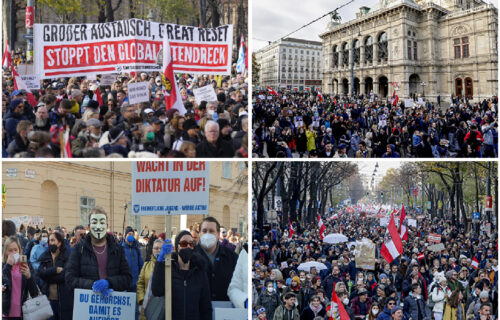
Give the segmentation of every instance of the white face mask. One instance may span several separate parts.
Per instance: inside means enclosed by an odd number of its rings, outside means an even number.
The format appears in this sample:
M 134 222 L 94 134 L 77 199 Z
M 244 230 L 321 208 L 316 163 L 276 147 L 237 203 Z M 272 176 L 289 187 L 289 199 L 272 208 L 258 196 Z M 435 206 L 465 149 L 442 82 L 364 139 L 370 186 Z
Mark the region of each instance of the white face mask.
M 157 258 L 158 258 L 159 254 L 159 252 L 157 253 L 153 253 L 154 257 Z
M 90 227 L 90 231 L 93 236 L 97 239 L 100 240 L 104 238 L 106 234 L 107 223 L 107 219 L 105 215 L 103 214 L 94 214 L 91 216 Z
M 300 281 L 305 281 L 307 279 L 302 277 L 301 276 Z
M 373 315 L 377 315 L 379 311 L 378 309 L 372 309 L 372 311 Z
M 347 305 L 349 303 L 349 299 L 348 298 L 344 298 L 342 302 L 343 302 L 343 304 Z
M 41 243 L 44 244 L 48 242 L 48 238 L 46 237 L 42 237 L 41 239 Z
M 272 287 L 267 287 L 267 291 L 270 293 L 272 293 L 274 290 L 274 288 Z
M 17 263 L 19 261 L 20 255 L 19 253 L 15 253 L 13 256 L 14 260 L 14 263 Z
M 205 234 L 203 234 L 200 238 L 200 243 L 202 247 L 206 250 L 210 249 L 211 248 L 216 244 L 217 240 L 216 236 L 212 235 L 214 234 L 207 233 Z

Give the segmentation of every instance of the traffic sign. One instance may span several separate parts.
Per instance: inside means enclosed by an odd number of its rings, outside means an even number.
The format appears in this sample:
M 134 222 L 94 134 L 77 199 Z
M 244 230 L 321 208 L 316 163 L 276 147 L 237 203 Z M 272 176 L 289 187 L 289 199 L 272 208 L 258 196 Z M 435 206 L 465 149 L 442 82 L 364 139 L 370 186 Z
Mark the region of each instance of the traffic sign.
M 477 220 L 481 219 L 480 218 L 480 213 L 478 212 L 473 212 L 472 215 L 472 219 Z

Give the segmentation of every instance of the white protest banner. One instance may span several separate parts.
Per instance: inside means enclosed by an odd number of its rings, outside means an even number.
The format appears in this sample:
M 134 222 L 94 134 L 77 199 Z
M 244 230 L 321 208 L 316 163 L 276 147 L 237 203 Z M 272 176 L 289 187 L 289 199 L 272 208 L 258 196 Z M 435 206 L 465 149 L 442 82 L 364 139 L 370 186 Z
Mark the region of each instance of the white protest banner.
M 148 72 L 163 71 L 163 66 L 156 63 L 157 58 L 163 46 L 164 37 L 169 38 L 175 73 L 230 75 L 231 74 L 233 25 L 225 25 L 214 28 L 202 28 L 165 23 L 160 23 L 137 19 L 129 19 L 104 23 L 80 24 L 34 24 L 34 50 L 35 74 L 40 74 L 42 79 L 49 78 L 77 76 L 84 76 L 90 73 L 103 74 L 136 71 L 144 71 Z
M 417 226 L 417 220 L 415 219 L 408 219 L 408 226 L 411 226 L 416 228 Z
M 24 90 L 28 91 L 28 88 L 22 79 L 21 76 L 16 76 L 15 79 L 16 77 L 16 81 L 18 88 L 18 90 Z
M 420 96 L 417 100 L 418 104 L 421 105 L 423 104 L 423 100 Z
M 358 268 L 370 270 L 375 270 L 375 244 L 368 239 L 365 238 L 361 241 L 356 242 L 355 255 L 355 259 L 356 267 Z
M 92 74 L 88 74 L 86 77 L 87 80 L 92 81 L 96 80 L 96 74 L 94 73 L 90 73 Z
M 383 217 L 384 218 L 380 218 L 380 226 L 388 226 L 389 224 L 389 218 Z
M 184 162 L 178 161 L 173 162 L 153 161 L 139 161 L 131 163 L 133 167 L 132 174 L 132 203 L 134 215 L 170 215 L 193 214 L 209 214 L 209 162 L 201 161 L 188 161 Z
M 139 82 L 135 83 L 132 83 L 128 84 L 128 90 L 129 104 L 134 104 L 143 102 L 147 102 L 150 100 L 150 96 L 149 83 L 147 82 Z
M 111 74 L 104 74 L 101 76 L 100 85 L 107 86 L 111 86 L 116 80 L 116 78 L 117 74 L 113 73 L 109 73 Z
M 217 96 L 214 89 L 212 85 L 209 85 L 199 88 L 193 90 L 194 95 L 197 102 L 199 105 L 202 101 L 206 101 L 208 102 L 213 101 L 217 101 Z
M 131 320 L 135 320 L 136 293 L 113 291 L 111 295 L 107 297 L 104 296 L 91 290 L 81 289 L 74 289 L 74 297 L 73 320 L 88 319 L 98 319 Z
M 439 243 L 437 244 L 431 245 L 426 248 L 429 250 L 435 252 L 440 252 L 446 249 L 445 248 L 445 247 L 443 243 Z
M 39 226 L 44 225 L 44 217 L 42 216 L 30 216 L 29 219 L 28 225 L 35 226 Z
M 414 102 L 413 99 L 406 99 L 404 100 L 405 108 L 410 108 L 414 106 Z
M 40 88 L 40 76 L 38 75 L 33 74 L 29 75 L 21 75 L 20 77 L 24 82 L 27 88 L 27 90 L 39 90 Z
M 266 98 L 266 96 L 265 96 L 261 94 L 260 96 L 259 94 L 258 98 L 261 100 L 265 100 Z

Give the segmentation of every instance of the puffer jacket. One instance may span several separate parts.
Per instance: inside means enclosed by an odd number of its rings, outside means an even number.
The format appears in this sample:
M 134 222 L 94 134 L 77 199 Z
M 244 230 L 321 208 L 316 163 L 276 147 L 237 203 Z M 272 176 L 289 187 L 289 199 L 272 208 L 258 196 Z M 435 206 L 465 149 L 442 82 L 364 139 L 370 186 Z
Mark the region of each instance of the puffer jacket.
M 151 258 L 149 261 L 145 262 L 140 272 L 137 283 L 137 300 L 138 304 L 142 304 L 143 302 L 149 281 L 152 276 L 155 266 L 157 260 L 155 256 L 151 254 Z
M 71 253 L 70 258 L 66 266 L 66 273 L 65 277 L 67 285 L 72 289 L 78 288 L 83 289 L 92 289 L 93 283 L 100 279 L 99 274 L 97 258 L 92 247 L 90 233 L 83 240 L 76 244 Z M 132 278 L 123 248 L 117 243 L 112 235 L 106 234 L 107 248 L 107 277 L 106 279 L 109 283 L 109 288 L 118 291 L 126 291 L 130 286 Z
M 12 280 L 12 266 L 7 263 L 3 263 L 2 276 L 2 285 L 6 287 L 6 290 L 2 292 L 2 314 L 8 315 L 10 311 L 11 304 Z M 35 272 L 30 262 L 28 262 L 28 267 L 29 265 L 31 276 L 29 280 L 22 274 L 21 287 L 21 304 L 25 302 L 28 298 L 28 291 L 32 297 L 36 297 L 39 293 L 36 283 L 36 279 Z
M 210 320 L 212 317 L 212 307 L 210 299 L 210 291 L 206 274 L 203 268 L 203 259 L 195 252 L 190 261 L 189 271 L 185 272 L 180 271 L 177 260 L 179 258 L 175 252 L 172 256 L 172 270 L 171 274 L 172 278 L 171 284 L 172 300 L 172 319 L 193 320 Z M 165 262 L 156 262 L 152 277 L 152 294 L 155 296 L 165 296 Z
M 417 299 L 411 292 L 410 295 L 404 299 L 404 306 L 403 311 L 405 319 L 422 320 L 430 320 L 431 317 L 426 307 L 424 302 L 423 297 Z M 419 308 L 421 312 L 421 318 L 419 318 Z
M 272 319 L 274 315 L 275 310 L 280 304 L 280 300 L 278 294 L 274 292 L 270 294 L 266 291 L 261 293 L 257 302 L 256 305 L 261 305 L 265 308 L 266 312 L 266 316 L 270 319 Z
M 131 244 L 127 244 L 124 240 L 122 244 L 127 259 L 132 277 L 132 281 L 130 285 L 129 291 L 134 292 L 136 291 L 136 286 L 138 279 L 140 273 L 144 263 L 142 256 L 139 249 L 137 241 L 135 241 Z
M 434 304 L 434 306 L 432 309 L 433 312 L 440 313 L 444 311 L 444 305 L 447 297 L 450 292 L 450 289 L 446 287 L 447 288 L 442 288 L 441 286 L 437 285 L 435 285 L 432 290 L 431 293 L 430 298 Z

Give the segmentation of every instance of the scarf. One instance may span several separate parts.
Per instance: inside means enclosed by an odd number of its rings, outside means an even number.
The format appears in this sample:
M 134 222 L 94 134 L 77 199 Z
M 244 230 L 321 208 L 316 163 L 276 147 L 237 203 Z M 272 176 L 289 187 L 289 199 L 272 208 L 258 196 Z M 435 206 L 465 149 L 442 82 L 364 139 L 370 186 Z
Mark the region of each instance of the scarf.
M 321 311 L 323 307 L 321 303 L 316 307 L 314 307 L 312 303 L 309 303 L 309 308 L 313 311 L 315 316 Z

